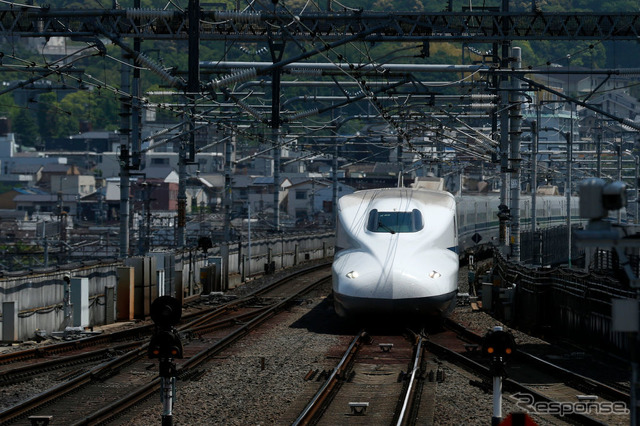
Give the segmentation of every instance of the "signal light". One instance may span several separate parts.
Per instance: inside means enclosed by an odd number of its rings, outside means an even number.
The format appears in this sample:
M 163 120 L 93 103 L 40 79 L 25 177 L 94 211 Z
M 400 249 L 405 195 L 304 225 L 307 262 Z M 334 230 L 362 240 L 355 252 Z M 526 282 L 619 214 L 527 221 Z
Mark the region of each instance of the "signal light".
M 169 296 L 162 296 L 154 300 L 151 306 L 151 317 L 156 325 L 156 328 L 149 344 L 148 353 L 149 358 L 159 358 L 162 365 L 162 360 L 177 359 L 183 358 L 183 346 L 178 332 L 174 326 L 179 322 L 182 312 L 182 308 L 177 299 Z
M 167 359 L 171 358 L 175 359 L 179 359 L 183 358 L 183 348 L 181 340 L 177 330 L 173 329 L 167 330 L 157 329 L 151 339 L 148 352 L 149 358 L 154 358 Z
M 497 329 L 486 334 L 483 340 L 483 352 L 487 355 L 491 357 L 493 361 L 504 361 L 512 355 L 516 347 L 513 335 L 500 329 Z

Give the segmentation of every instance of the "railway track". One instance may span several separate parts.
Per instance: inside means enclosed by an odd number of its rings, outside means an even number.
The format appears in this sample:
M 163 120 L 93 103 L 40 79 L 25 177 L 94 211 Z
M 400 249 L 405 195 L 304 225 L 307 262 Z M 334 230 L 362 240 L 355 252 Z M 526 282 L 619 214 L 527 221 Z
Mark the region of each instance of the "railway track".
M 317 424 L 399 424 L 399 413 L 406 411 L 402 418 L 410 419 L 417 413 L 416 425 L 426 423 L 425 418 L 432 418 L 438 401 L 435 392 L 454 378 L 448 367 L 454 364 L 462 366 L 476 386 L 464 385 L 473 390 L 460 400 L 469 405 L 489 382 L 487 374 L 487 361 L 469 349 L 478 344 L 481 336 L 459 329 L 432 333 L 421 343 L 426 366 L 415 368 L 416 336 L 369 334 L 370 343 L 364 342 L 349 371 L 337 375 L 339 392 L 324 400 L 332 403 L 319 411 L 323 414 Z M 118 424 L 131 423 L 132 418 L 138 418 L 136 424 L 153 424 L 158 422 L 161 409 L 156 362 L 147 359 L 145 339 L 141 337 L 135 348 L 128 351 L 132 358 L 111 356 L 104 360 L 95 360 L 54 369 L 57 396 L 47 394 L 54 382 L 50 380 L 46 391 L 23 398 L 50 402 L 5 418 L 6 410 L 0 413 L 0 423 L 28 424 L 27 417 L 33 415 L 54 416 L 54 424 L 97 424 L 104 422 Z M 185 344 L 185 359 L 178 362 L 178 398 L 181 402 L 181 392 L 198 387 L 200 377 L 213 370 L 211 365 L 229 365 L 223 371 L 239 361 L 231 354 L 242 346 L 254 362 L 267 355 L 267 372 L 278 356 L 285 359 L 284 353 L 271 358 L 271 352 L 263 348 L 255 352 L 251 341 L 245 339 L 230 351 L 224 350 L 254 330 L 253 337 L 264 334 L 257 321 L 270 319 L 276 313 L 267 311 L 283 302 L 279 309 L 295 306 L 294 311 L 304 310 L 305 302 L 316 297 L 295 295 L 289 292 L 294 286 L 303 291 L 307 284 L 328 276 L 325 269 L 312 277 L 299 275 L 278 287 L 271 287 L 231 300 L 227 298 L 215 306 L 197 306 L 198 315 L 183 315 L 183 321 L 179 326 Z M 559 373 L 549 358 L 535 366 L 519 358 L 527 355 L 522 351 L 508 365 L 509 379 L 505 381 L 505 406 L 514 407 L 513 395 L 519 392 L 532 394 L 536 401 L 576 402 L 576 395 L 598 395 L 598 402 L 620 400 L 628 394 L 591 378 L 577 379 L 567 373 Z M 339 350 L 334 347 L 336 341 L 321 347 L 332 348 L 327 355 L 316 355 L 305 363 L 321 365 L 320 370 L 310 371 L 306 383 L 303 378 L 308 370 L 304 368 L 297 370 L 300 390 L 276 419 L 283 424 L 292 424 L 343 356 L 347 341 L 351 342 L 355 330 L 335 319 L 328 300 L 308 313 L 303 326 L 310 333 L 324 333 L 346 343 Z M 584 424 L 628 424 L 628 416 L 566 416 L 550 420 L 554 425 L 566 422 Z M 213 394 L 205 391 L 203 395 L 215 395 L 217 405 L 229 379 L 222 384 L 209 374 L 207 381 L 212 383 Z M 72 356 L 73 349 L 38 358 L 34 356 L 30 362 L 47 361 L 51 358 Z M 262 386 L 243 398 L 262 400 L 260 393 L 269 392 Z M 184 406 L 176 414 L 177 418 L 186 419 L 188 407 Z M 144 405 L 145 409 L 127 410 L 152 396 Z M 59 396 L 66 382 L 70 382 L 65 396 Z M 248 378 L 244 383 L 256 383 L 263 378 Z M 145 411 L 148 415 L 143 422 L 136 416 Z M 280 370 L 295 367 L 283 361 Z M 245 418 L 236 411 L 227 418 Z M 212 407 L 210 400 L 201 402 L 201 407 Z M 249 370 L 260 377 L 262 371 L 258 368 Z M 18 367 L 23 361 L 14 361 L 9 367 Z M 308 342 L 305 335 L 298 334 L 300 341 Z M 268 377 L 281 375 L 272 369 Z M 327 329 L 317 324 L 333 324 Z M 287 333 L 287 329 L 278 327 L 281 333 Z M 547 416 L 533 416 L 544 421 Z M 121 340 L 113 346 L 127 344 Z M 408 392 L 408 383 L 414 383 Z M 230 391 L 235 397 L 238 390 Z M 225 409 L 218 405 L 216 410 Z M 282 375 L 291 378 L 292 374 Z
M 92 367 L 63 382 L 1 412 L 0 423 L 4 424 L 24 420 L 31 416 L 54 416 L 56 424 L 97 424 L 108 420 L 157 392 L 160 384 L 155 363 L 147 359 L 147 340 L 133 349 L 111 360 Z M 184 380 L 197 376 L 208 360 L 284 309 L 314 287 L 327 282 L 330 278 L 327 265 L 320 265 L 294 274 L 246 296 L 225 304 L 196 318 L 192 318 L 179 327 L 184 343 L 184 359 L 177 362 L 178 378 Z
M 319 373 L 325 378 L 316 392 L 292 424 L 299 425 L 317 424 L 321 425 L 346 424 L 422 424 L 429 423 L 433 416 L 433 401 L 435 394 L 433 387 L 424 386 L 425 380 L 434 379 L 433 372 L 427 373 L 428 365 L 436 365 L 424 350 L 424 337 L 408 331 L 408 336 L 396 335 L 373 335 L 362 330 L 353 338 L 334 369 L 330 372 Z M 317 373 L 311 371 L 308 378 L 313 379 Z
M 607 408 L 603 410 L 599 407 L 613 407 L 614 402 L 618 408 L 626 408 L 629 403 L 629 393 L 576 373 L 519 349 L 507 365 L 508 378 L 504 380 L 504 393 L 525 410 L 539 410 L 542 406 L 542 412 L 552 416 L 557 411 L 556 417 L 587 425 L 604 425 L 629 424 L 629 414 L 613 413 Z M 485 381 L 475 383 L 486 391 L 490 389 L 491 376 L 487 360 L 482 357 L 480 348 L 482 337 L 449 321 L 447 324 L 448 330 L 430 337 L 426 344 L 429 349 L 443 359 L 463 365 Z M 579 403 L 594 404 L 585 410 Z M 562 409 L 563 414 L 554 408 Z
M 428 336 L 373 335 L 363 332 L 358 333 L 340 354 L 332 350 L 328 357 L 338 360 L 333 370 L 310 371 L 305 380 L 318 382 L 315 386 L 308 387 L 306 396 L 300 396 L 307 402 L 296 413 L 297 417 L 286 416 L 282 422 L 298 425 L 317 424 L 321 425 L 344 424 L 430 424 L 433 420 L 438 384 L 446 379 L 442 366 L 451 363 L 461 366 L 477 379 L 470 379 L 480 392 L 491 392 L 491 376 L 488 360 L 483 358 L 480 348 L 482 337 L 450 322 L 447 329 L 436 332 Z M 595 406 L 581 413 L 578 403 L 592 404 L 596 402 L 601 406 L 614 402 L 628 404 L 629 394 L 608 385 L 565 369 L 523 351 L 518 351 L 507 367 L 509 377 L 504 380 L 504 398 L 522 411 L 530 410 L 536 419 L 557 424 L 557 420 L 550 420 L 555 416 L 561 422 L 590 425 L 623 425 L 629 422 L 628 414 L 598 412 Z M 554 412 L 553 407 L 562 407 L 564 412 Z M 552 407 L 544 413 L 545 407 Z
M 138 347 L 148 341 L 155 326 L 148 322 L 131 328 L 33 348 L 0 354 L 0 385 L 13 384 L 56 371 L 65 371 L 71 369 L 78 374 L 78 369 L 84 368 L 85 371 L 101 362 L 107 361 L 118 355 Z M 270 297 L 278 297 L 278 293 L 290 291 L 297 278 L 319 269 L 326 268 L 326 265 L 318 265 L 291 274 L 284 278 L 241 297 L 223 301 L 220 305 L 212 307 L 201 303 L 190 303 L 195 307 L 183 315 L 182 324 L 177 328 L 183 331 L 192 329 L 196 330 L 199 325 L 211 323 L 217 318 L 228 316 L 242 306 L 263 303 Z

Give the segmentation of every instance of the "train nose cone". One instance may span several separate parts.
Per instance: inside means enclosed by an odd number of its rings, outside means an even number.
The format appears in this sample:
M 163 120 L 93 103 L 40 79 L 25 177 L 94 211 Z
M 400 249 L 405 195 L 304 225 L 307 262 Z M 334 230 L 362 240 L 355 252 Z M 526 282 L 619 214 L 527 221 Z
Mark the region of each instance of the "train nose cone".
M 379 297 L 378 294 L 385 295 L 391 295 L 391 293 L 385 293 L 384 286 L 381 285 L 381 278 L 384 274 L 381 264 L 368 253 L 354 252 L 343 255 L 334 261 L 333 266 L 333 274 L 334 290 L 344 294 L 363 297 Z
M 453 252 L 448 250 L 431 250 L 424 253 L 421 257 L 422 261 L 408 261 L 397 259 L 393 274 L 390 280 L 393 284 L 393 297 L 397 299 L 417 297 L 432 297 L 451 291 L 452 284 L 457 283 L 458 263 L 457 255 Z

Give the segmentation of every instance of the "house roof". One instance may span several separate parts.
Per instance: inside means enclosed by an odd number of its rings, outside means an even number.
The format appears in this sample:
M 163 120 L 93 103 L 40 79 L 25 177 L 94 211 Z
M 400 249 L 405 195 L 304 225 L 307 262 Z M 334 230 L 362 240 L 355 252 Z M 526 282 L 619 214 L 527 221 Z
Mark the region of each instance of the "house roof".
M 43 167 L 42 165 L 36 164 L 16 164 L 10 171 L 11 174 L 35 174 L 39 172 Z
M 28 216 L 26 211 L 18 211 L 10 209 L 0 209 L 0 220 L 25 220 L 29 217 Z
M 141 171 L 143 172 L 147 180 L 148 179 L 162 179 L 166 183 L 178 183 L 178 174 L 170 167 L 148 167 Z
M 58 198 L 57 193 L 56 195 L 48 194 L 19 194 L 14 197 L 13 202 L 23 202 L 44 203 L 48 203 L 57 202 Z M 74 202 L 78 199 L 76 194 L 62 194 L 62 198 L 63 202 Z
M 306 186 L 311 185 L 317 185 L 320 187 L 327 187 L 332 185 L 333 184 L 329 181 L 324 179 L 305 178 L 307 179 L 297 179 L 293 180 L 291 187 L 294 187 L 306 185 Z
M 50 195 L 50 193 L 46 191 L 42 190 L 38 188 L 14 188 L 15 191 L 20 194 L 35 194 Z
M 213 188 L 214 186 L 213 184 L 206 179 L 201 177 L 197 177 L 196 180 L 198 182 L 203 186 L 207 188 Z
M 224 185 L 224 175 L 220 174 L 200 174 L 199 179 L 203 179 L 207 181 L 213 187 L 223 187 Z
M 53 164 L 45 164 L 43 167 L 42 172 L 49 173 L 67 173 L 71 166 L 64 164 L 55 164 L 51 163 Z
M 236 188 L 244 188 L 250 186 L 251 183 L 253 178 L 252 176 L 244 175 L 236 175 L 232 176 L 232 186 Z
M 361 163 L 349 166 L 348 169 L 351 172 L 361 172 L 374 174 L 379 175 L 396 175 L 399 171 L 401 167 L 400 167 L 399 163 L 386 163 L 379 162 L 375 163 Z
M 70 139 L 108 139 L 112 137 L 117 136 L 117 133 L 110 131 L 90 131 L 79 134 L 70 136 Z
M 253 178 L 252 185 L 273 185 L 274 180 L 273 176 L 260 176 Z

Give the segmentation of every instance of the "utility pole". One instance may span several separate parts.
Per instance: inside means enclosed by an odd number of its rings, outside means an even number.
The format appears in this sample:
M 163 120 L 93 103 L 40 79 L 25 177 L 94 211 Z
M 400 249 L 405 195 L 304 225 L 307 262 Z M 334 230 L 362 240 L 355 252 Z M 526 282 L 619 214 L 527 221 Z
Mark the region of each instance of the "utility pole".
M 195 162 L 195 134 L 194 130 L 195 126 L 194 120 L 195 114 L 195 98 L 200 88 L 199 50 L 200 36 L 200 5 L 199 0 L 189 0 L 188 5 L 188 20 L 189 26 L 188 49 L 188 79 L 186 87 L 186 99 L 189 106 L 186 113 L 186 128 L 188 135 L 180 144 L 178 171 L 179 177 L 179 183 L 177 199 L 178 209 L 176 243 L 179 248 L 183 248 L 186 244 L 186 208 L 187 200 L 186 191 L 187 173 L 186 168 L 187 164 Z
M 640 223 L 639 215 L 640 211 L 640 207 L 638 197 L 640 196 L 640 192 L 638 186 L 640 182 L 640 158 L 637 154 L 635 157 L 635 183 L 634 187 L 635 197 L 635 218 L 634 223 L 636 224 Z
M 533 241 L 533 258 L 532 260 L 534 265 L 541 265 L 541 260 L 539 257 L 540 252 L 539 248 L 537 230 L 537 181 L 538 177 L 537 173 L 538 163 L 537 163 L 539 135 L 538 129 L 538 125 L 540 117 L 540 110 L 538 105 L 536 108 L 537 120 L 531 122 L 532 145 L 531 162 L 532 171 L 531 176 L 531 233 Z
M 511 255 L 511 259 L 515 262 L 520 262 L 520 210 L 519 206 L 520 200 L 520 165 L 521 161 L 520 146 L 522 114 L 521 113 L 521 105 L 523 97 L 520 91 L 521 87 L 521 82 L 516 78 L 512 78 L 512 92 L 509 110 L 509 123 L 510 129 L 509 134 L 511 141 L 510 167 L 511 177 L 510 181 L 511 193 L 511 231 L 510 235 Z M 513 60 L 512 67 L 516 69 L 521 69 L 521 49 L 518 47 L 512 47 L 512 54 Z
M 500 117 L 500 164 L 501 182 L 499 214 L 499 246 L 503 248 L 508 247 L 508 227 L 509 215 L 508 210 L 509 166 L 508 162 L 509 156 L 509 141 L 508 88 L 508 77 L 502 75 L 500 78 L 500 107 L 499 111 Z M 505 69 L 509 68 L 510 41 L 506 40 L 502 43 L 501 49 L 500 68 Z M 501 9 L 503 13 L 509 12 L 509 0 L 502 0 L 502 5 Z M 509 25 L 508 20 L 504 20 L 502 30 L 509 30 Z
M 272 139 L 273 153 L 273 205 L 273 229 L 276 233 L 280 231 L 280 226 L 279 215 L 280 211 L 279 204 L 280 188 L 279 184 L 280 176 L 280 157 L 281 153 L 280 146 L 280 110 L 281 68 L 275 67 L 272 72 L 272 95 L 271 118 Z M 269 44 L 272 61 L 274 64 L 281 61 L 283 56 L 285 45 L 285 41 L 276 41 L 270 38 Z
M 335 229 L 337 225 L 337 219 L 338 197 L 338 143 L 336 138 L 334 138 L 334 149 L 332 167 L 332 223 Z M 335 137 L 335 130 L 334 132 L 333 132 Z
M 121 92 L 130 94 L 120 96 L 121 108 L 121 125 L 120 129 L 121 139 L 119 160 L 120 166 L 120 258 L 128 257 L 130 249 L 130 231 L 131 227 L 130 200 L 130 182 L 131 170 L 138 170 L 141 162 L 140 153 L 140 116 L 141 118 L 139 100 L 141 95 L 140 82 L 140 67 L 134 67 L 133 78 L 130 83 L 131 72 L 129 62 L 135 62 L 135 58 L 140 56 L 141 40 L 136 37 L 133 50 L 125 49 L 122 55 L 123 61 L 121 68 Z M 134 7 L 140 8 L 140 0 L 135 0 Z M 138 22 L 137 18 L 133 21 Z
M 572 173 L 573 140 L 573 103 L 570 103 L 570 130 L 568 135 L 564 132 L 567 143 L 567 159 L 566 188 L 565 192 L 567 205 L 566 210 L 567 229 L 568 239 L 568 248 L 567 246 L 568 254 L 568 267 L 571 268 L 572 264 L 572 231 L 571 227 L 572 223 L 571 199 Z
M 129 222 L 130 202 L 129 198 L 130 190 L 130 157 L 129 153 L 131 108 L 130 107 L 130 96 L 123 95 L 120 97 L 121 107 L 121 120 L 120 133 L 121 137 L 119 161 L 120 165 L 120 231 L 119 258 L 127 258 L 129 253 Z M 128 62 L 131 58 L 129 54 L 125 52 L 123 55 L 123 63 L 121 67 L 121 89 L 122 93 L 129 93 L 130 87 L 129 81 L 130 69 Z
M 223 207 L 224 212 L 223 221 L 223 238 L 224 240 L 221 245 L 222 278 L 224 290 L 228 287 L 229 259 L 229 246 L 231 238 L 231 221 L 232 193 L 232 184 L 231 180 L 232 168 L 231 154 L 232 146 L 232 135 L 230 135 L 226 138 L 225 149 L 224 186 Z

